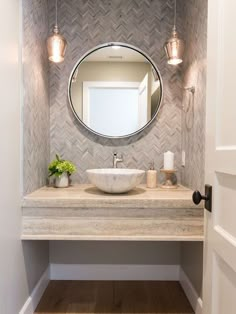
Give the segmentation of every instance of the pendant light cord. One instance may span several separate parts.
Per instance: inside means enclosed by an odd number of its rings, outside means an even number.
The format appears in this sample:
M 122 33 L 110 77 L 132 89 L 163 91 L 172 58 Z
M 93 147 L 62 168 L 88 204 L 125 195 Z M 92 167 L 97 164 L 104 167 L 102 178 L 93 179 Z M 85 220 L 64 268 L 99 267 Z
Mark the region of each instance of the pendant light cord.
M 58 26 L 58 13 L 57 0 L 55 0 L 56 12 L 56 24 L 54 25 Z
M 176 0 L 174 0 L 174 25 L 173 29 L 176 30 Z

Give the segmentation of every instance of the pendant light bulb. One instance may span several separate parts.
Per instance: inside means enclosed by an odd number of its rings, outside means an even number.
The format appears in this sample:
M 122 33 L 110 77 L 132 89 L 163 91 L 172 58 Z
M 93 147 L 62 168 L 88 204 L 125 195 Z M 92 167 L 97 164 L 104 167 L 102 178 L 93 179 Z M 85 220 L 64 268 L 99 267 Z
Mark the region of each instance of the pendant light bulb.
M 167 42 L 166 43 L 164 48 L 168 59 L 168 64 L 173 65 L 177 65 L 183 62 L 184 46 L 184 41 L 178 37 L 178 34 L 176 30 L 176 0 L 175 0 L 175 4 L 174 23 L 173 29 L 171 35 L 171 36 Z
M 57 22 L 57 0 L 56 1 L 56 22 L 53 30 L 53 34 L 47 39 L 47 44 L 48 56 L 49 60 L 55 63 L 59 63 L 63 61 L 64 59 L 67 43 L 65 38 L 60 34 Z

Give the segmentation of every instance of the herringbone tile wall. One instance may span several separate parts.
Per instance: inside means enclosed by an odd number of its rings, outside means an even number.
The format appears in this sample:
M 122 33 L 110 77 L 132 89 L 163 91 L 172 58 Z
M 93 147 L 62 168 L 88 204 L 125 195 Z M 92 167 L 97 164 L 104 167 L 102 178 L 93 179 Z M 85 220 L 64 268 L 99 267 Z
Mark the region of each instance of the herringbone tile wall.
M 68 47 L 64 63 L 58 65 L 50 64 L 50 157 L 54 158 L 56 153 L 75 162 L 78 168 L 78 172 L 74 177 L 74 181 L 82 183 L 87 181 L 85 172 L 87 168 L 111 166 L 113 150 L 124 154 L 124 162 L 121 166 L 147 169 L 150 161 L 154 159 L 156 168 L 162 167 L 163 159 L 163 153 L 167 150 L 174 151 L 176 158 L 176 166 L 180 171 L 181 133 L 181 100 L 182 94 L 181 67 L 172 67 L 167 65 L 163 46 L 171 31 L 173 20 L 173 0 L 143 0 L 118 0 L 114 1 L 108 0 L 58 0 L 58 8 L 59 24 L 61 31 L 68 41 Z M 131 138 L 120 140 L 107 140 L 91 134 L 82 127 L 75 119 L 69 107 L 67 92 L 67 87 L 70 73 L 77 60 L 88 50 L 95 46 L 110 41 L 116 41 L 125 42 L 137 46 L 151 56 L 156 63 L 162 75 L 164 84 L 164 102 L 157 119 L 149 128 L 142 133 Z M 54 1 L 49 1 L 50 17 L 50 26 L 53 26 L 55 14 Z
M 182 183 L 193 188 L 202 188 L 204 180 L 204 146 L 205 128 L 204 124 L 205 106 L 205 78 L 207 4 L 207 0 L 179 0 L 177 16 L 178 27 L 186 42 L 186 48 L 184 64 L 176 68 L 167 65 L 163 47 L 172 27 L 173 7 L 173 0 L 142 1 L 136 0 L 59 0 L 59 25 L 68 42 L 68 46 L 65 62 L 59 65 L 51 64 L 49 69 L 45 43 L 49 29 L 48 24 L 52 27 L 55 14 L 54 1 L 46 0 L 23 0 L 23 26 L 24 32 L 23 53 L 24 109 L 23 115 L 24 123 L 24 193 L 29 193 L 46 183 L 48 161 L 57 153 L 75 162 L 78 168 L 78 174 L 74 175 L 74 180 L 81 183 L 87 181 L 85 170 L 91 167 L 106 167 L 111 166 L 113 150 L 123 153 L 124 157 L 124 162 L 123 166 L 147 169 L 150 161 L 154 159 L 156 168 L 162 167 L 163 158 L 162 153 L 169 149 L 176 153 L 176 166 L 180 171 L 181 149 L 186 149 L 186 167 L 179 172 Z M 67 96 L 67 86 L 70 73 L 76 61 L 89 49 L 97 45 L 109 41 L 117 41 L 126 42 L 139 47 L 151 56 L 158 66 L 162 75 L 164 84 L 164 97 L 163 104 L 157 119 L 146 131 L 134 137 L 122 140 L 106 140 L 93 135 L 84 129 L 75 119 L 69 107 Z M 196 85 L 196 90 L 194 102 L 194 123 L 191 127 L 192 116 L 191 111 L 186 115 L 181 112 L 182 105 L 186 107 L 190 97 L 182 89 L 183 85 Z M 185 117 L 190 125 L 190 130 L 186 128 Z M 49 96 L 50 98 L 50 113 L 49 110 Z
M 47 0 L 23 0 L 23 51 L 23 78 L 24 92 L 23 96 L 24 100 L 23 115 L 23 179 L 24 185 L 23 190 L 24 194 L 29 193 L 42 186 L 45 185 L 47 176 L 47 164 L 49 160 L 49 143 L 50 139 L 49 130 L 50 121 L 49 116 L 49 67 L 47 57 L 46 46 L 45 44 L 48 32 L 48 5 Z
M 186 166 L 182 170 L 182 180 L 183 184 L 193 189 L 198 189 L 203 191 L 204 185 L 204 161 L 205 139 L 205 117 L 206 95 L 206 65 L 207 43 L 207 0 L 183 0 L 180 12 L 180 16 L 183 22 L 183 33 L 186 43 L 186 49 L 184 57 L 183 70 L 183 82 L 184 86 L 195 86 L 195 90 L 194 99 L 189 92 L 183 91 L 183 104 L 185 111 L 190 104 L 188 113 L 182 113 L 182 147 L 186 153 Z

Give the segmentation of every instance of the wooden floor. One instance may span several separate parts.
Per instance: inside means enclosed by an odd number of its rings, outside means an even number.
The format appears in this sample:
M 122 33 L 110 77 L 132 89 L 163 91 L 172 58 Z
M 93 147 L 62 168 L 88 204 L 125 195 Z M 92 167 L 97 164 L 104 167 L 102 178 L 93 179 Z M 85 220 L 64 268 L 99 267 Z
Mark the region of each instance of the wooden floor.
M 179 283 L 177 282 L 151 281 L 147 282 L 141 281 L 51 281 L 42 298 L 40 303 L 37 308 L 35 313 L 40 314 L 53 314 L 102 313 L 127 313 L 172 314 L 194 314 L 192 309 Z

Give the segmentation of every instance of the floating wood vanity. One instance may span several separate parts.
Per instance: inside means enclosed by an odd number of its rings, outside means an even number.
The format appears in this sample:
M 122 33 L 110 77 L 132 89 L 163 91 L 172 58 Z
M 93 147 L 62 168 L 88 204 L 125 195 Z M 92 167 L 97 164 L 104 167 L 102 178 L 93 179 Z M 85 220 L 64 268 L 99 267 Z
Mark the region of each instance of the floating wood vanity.
M 44 187 L 26 196 L 23 201 L 22 207 L 23 217 L 21 238 L 24 240 L 100 240 L 155 241 L 203 241 L 203 207 L 194 205 L 192 201 L 192 190 L 181 186 L 174 190 L 163 190 L 162 188 L 150 189 L 146 189 L 143 184 L 126 194 L 113 195 L 104 193 L 91 185 L 75 185 L 65 189 L 58 189 L 51 187 Z

